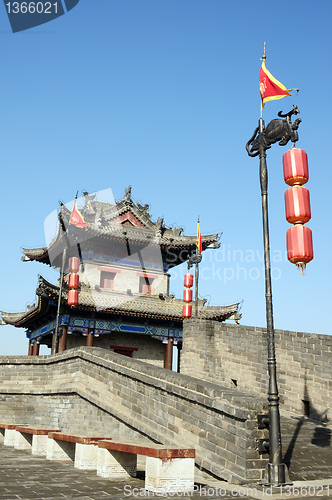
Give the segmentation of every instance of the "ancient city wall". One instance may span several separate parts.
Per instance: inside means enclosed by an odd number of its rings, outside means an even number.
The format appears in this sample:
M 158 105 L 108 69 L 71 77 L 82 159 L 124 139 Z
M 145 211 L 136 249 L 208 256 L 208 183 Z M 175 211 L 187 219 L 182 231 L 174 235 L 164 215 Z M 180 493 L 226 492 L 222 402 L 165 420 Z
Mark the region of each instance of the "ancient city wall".
M 256 449 L 256 439 L 264 437 L 266 432 L 257 428 L 257 414 L 266 413 L 266 403 L 262 399 L 247 395 L 233 389 L 226 389 L 218 385 L 151 365 L 94 347 L 87 347 L 69 350 L 52 356 L 0 356 L 0 420 L 8 422 L 34 424 L 59 427 L 66 431 L 84 430 L 101 433 L 117 438 L 130 436 L 174 446 L 196 448 L 196 464 L 228 481 L 237 482 L 261 479 L 267 458 L 261 459 Z
M 184 324 L 183 334 L 184 338 L 181 360 L 181 372 L 188 375 L 193 375 L 203 380 L 212 381 L 221 385 L 265 398 L 268 390 L 266 329 L 200 320 L 186 320 Z M 332 420 L 332 336 L 276 330 L 275 335 L 278 381 L 281 407 L 322 420 Z

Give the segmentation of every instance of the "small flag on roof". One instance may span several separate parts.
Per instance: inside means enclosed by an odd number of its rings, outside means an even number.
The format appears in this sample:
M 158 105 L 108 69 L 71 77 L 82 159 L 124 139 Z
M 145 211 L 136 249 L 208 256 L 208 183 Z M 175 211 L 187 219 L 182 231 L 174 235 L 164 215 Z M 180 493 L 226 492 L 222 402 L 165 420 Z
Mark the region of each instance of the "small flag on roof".
M 71 215 L 70 219 L 69 224 L 72 224 L 78 227 L 82 227 L 86 229 L 87 229 L 87 225 L 82 215 L 78 209 L 77 206 L 76 202 L 77 198 L 77 193 L 76 195 L 74 205 Z
M 197 223 L 197 236 L 196 243 L 197 249 L 200 254 L 202 253 L 202 242 L 200 230 L 199 224 L 199 220 Z

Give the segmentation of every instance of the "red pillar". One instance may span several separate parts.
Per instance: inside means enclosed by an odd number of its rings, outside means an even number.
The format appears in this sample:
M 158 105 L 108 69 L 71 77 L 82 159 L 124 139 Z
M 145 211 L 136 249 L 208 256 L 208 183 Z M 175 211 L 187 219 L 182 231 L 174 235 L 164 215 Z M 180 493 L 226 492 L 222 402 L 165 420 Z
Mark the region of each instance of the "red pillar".
M 171 370 L 172 370 L 172 357 L 173 343 L 171 339 L 168 339 L 168 342 L 166 346 L 166 353 L 165 368 Z
M 86 342 L 86 346 L 91 346 L 91 347 L 93 346 L 94 336 L 93 334 L 94 330 L 92 329 L 90 330 L 89 331 L 89 332 L 87 336 Z
M 51 351 L 53 354 L 54 350 L 55 334 L 55 332 L 53 332 L 52 341 L 52 347 Z M 56 352 L 58 352 L 59 345 L 59 341 L 58 343 Z
M 36 340 L 33 345 L 33 352 L 32 354 L 36 356 L 40 355 L 39 354 L 39 345 Z
M 62 328 L 62 333 L 60 339 L 59 337 L 58 348 L 58 352 L 62 352 L 66 350 L 66 345 L 67 329 L 67 325 L 64 325 Z
M 29 340 L 28 350 L 28 354 L 29 356 L 33 355 L 33 346 L 31 342 L 31 340 Z

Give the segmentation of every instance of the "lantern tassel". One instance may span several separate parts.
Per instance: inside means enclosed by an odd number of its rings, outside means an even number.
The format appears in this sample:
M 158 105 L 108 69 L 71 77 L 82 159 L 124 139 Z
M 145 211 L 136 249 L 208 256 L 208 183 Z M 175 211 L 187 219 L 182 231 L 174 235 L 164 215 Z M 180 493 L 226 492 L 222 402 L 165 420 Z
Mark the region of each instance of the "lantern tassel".
M 306 263 L 302 262 L 298 262 L 297 264 L 296 262 L 297 269 L 302 276 L 306 275 Z

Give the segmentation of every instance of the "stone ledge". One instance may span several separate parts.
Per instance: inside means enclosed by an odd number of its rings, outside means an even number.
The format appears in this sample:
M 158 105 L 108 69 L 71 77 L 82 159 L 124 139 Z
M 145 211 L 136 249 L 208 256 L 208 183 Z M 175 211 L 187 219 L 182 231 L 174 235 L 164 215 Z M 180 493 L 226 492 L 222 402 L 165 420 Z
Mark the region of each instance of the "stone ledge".
M 246 406 L 249 411 L 260 411 L 265 402 L 263 399 L 259 400 L 253 396 L 249 396 L 236 390 L 221 387 L 210 382 L 204 382 L 187 375 L 171 372 L 165 369 L 153 366 L 139 360 L 122 358 L 111 352 L 106 352 L 100 348 L 90 348 L 80 347 L 50 356 L 33 356 L 5 357 L 9 361 L 2 364 L 33 366 L 34 365 L 45 365 L 67 363 L 74 360 L 78 360 L 78 365 L 84 360 L 139 381 L 167 392 L 173 393 L 183 398 L 196 401 L 202 405 L 212 406 L 216 397 L 222 400 L 228 401 L 229 404 L 237 406 L 241 402 L 241 407 Z M 68 388 L 64 392 L 71 392 Z M 187 398 L 185 395 L 185 390 L 187 393 Z M 236 401 L 232 400 L 236 397 Z

